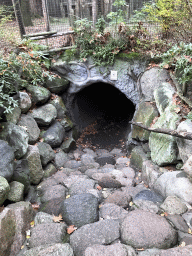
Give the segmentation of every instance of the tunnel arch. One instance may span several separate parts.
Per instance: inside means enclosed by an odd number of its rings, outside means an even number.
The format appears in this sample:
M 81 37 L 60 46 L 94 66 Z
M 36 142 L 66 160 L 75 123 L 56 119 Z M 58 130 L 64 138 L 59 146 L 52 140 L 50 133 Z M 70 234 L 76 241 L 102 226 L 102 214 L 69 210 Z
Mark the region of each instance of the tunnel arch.
M 126 139 L 127 136 L 131 129 L 129 122 L 133 117 L 135 110 L 135 104 L 130 100 L 117 88 L 115 86 L 108 83 L 100 82 L 96 82 L 98 83 L 93 83 L 88 86 L 84 87 L 73 95 L 73 100 L 70 106 L 70 114 L 72 117 L 73 121 L 76 125 L 77 129 L 81 132 L 90 125 L 95 124 L 95 129 L 101 133 L 94 136 L 101 136 L 101 139 L 104 143 L 108 137 L 109 143 L 111 139 L 117 142 L 118 138 L 120 140 Z

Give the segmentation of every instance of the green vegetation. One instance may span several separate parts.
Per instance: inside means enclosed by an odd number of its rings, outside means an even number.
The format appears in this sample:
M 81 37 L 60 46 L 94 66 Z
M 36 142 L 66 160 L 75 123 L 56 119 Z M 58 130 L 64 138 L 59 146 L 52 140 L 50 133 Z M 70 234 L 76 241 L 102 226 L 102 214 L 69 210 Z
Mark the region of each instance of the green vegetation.
M 159 23 L 166 38 L 171 36 L 172 38 L 180 40 L 182 38 L 186 40 L 188 36 L 192 36 L 192 0 L 156 0 L 145 4 L 141 11 L 139 13 L 137 10 L 133 19 L 134 20 L 142 18 L 142 21 L 151 21 Z
M 179 82 L 183 85 L 183 94 L 186 94 L 186 87 L 192 79 L 192 44 L 188 42 L 192 39 L 192 0 L 154 0 L 143 7 L 141 11 L 136 11 L 131 21 L 138 22 L 133 25 L 125 24 L 126 15 L 125 10 L 126 4 L 125 0 L 115 0 L 113 4 L 117 11 L 108 13 L 107 18 L 110 24 L 107 24 L 103 17 L 99 18 L 94 27 L 91 21 L 86 19 L 76 20 L 74 29 L 76 49 L 66 50 L 62 57 L 67 63 L 75 57 L 85 62 L 91 56 L 96 66 L 109 66 L 113 65 L 115 58 L 121 58 L 129 60 L 148 55 L 153 57 L 157 55 L 164 60 L 162 65 L 174 69 Z M 24 41 L 20 46 L 18 43 L 18 53 L 13 53 L 7 58 L 0 58 L 0 107 L 4 108 L 4 112 L 10 112 L 17 103 L 12 96 L 22 88 L 26 88 L 28 84 L 32 84 L 36 86 L 43 85 L 46 79 L 52 79 L 49 69 L 51 64 L 50 58 L 45 57 L 42 51 L 45 48 L 29 41 Z M 0 35 L 4 38 L 6 37 L 8 41 L 16 42 L 14 31 L 11 30 L 7 25 L 13 18 L 13 10 L 8 10 L 7 7 L 0 6 Z M 160 23 L 160 32 L 163 32 L 163 37 L 158 36 L 159 28 L 152 24 L 149 31 L 147 26 L 152 23 L 149 21 Z M 52 22 L 57 22 L 55 18 Z M 180 41 L 185 41 L 185 43 L 180 43 Z
M 32 49 L 30 44 L 27 40 L 19 47 L 19 54 L 14 53 L 10 54 L 8 59 L 4 58 L 0 58 L 0 107 L 4 108 L 4 113 L 8 113 L 12 111 L 15 106 L 17 105 L 17 101 L 12 98 L 21 88 L 25 88 L 28 84 L 32 84 L 36 86 L 44 84 L 47 78 L 51 80 L 53 76 L 48 72 L 50 65 L 50 60 L 43 55 L 42 51 L 38 50 L 36 44 L 36 50 Z
M 188 83 L 192 81 L 192 43 L 188 44 L 182 42 L 178 45 L 176 45 L 163 54 L 161 56 L 163 60 L 162 67 L 165 67 L 165 65 L 168 67 L 173 68 L 178 79 L 178 82 L 183 86 L 182 90 L 184 95 L 186 94 L 187 86 Z

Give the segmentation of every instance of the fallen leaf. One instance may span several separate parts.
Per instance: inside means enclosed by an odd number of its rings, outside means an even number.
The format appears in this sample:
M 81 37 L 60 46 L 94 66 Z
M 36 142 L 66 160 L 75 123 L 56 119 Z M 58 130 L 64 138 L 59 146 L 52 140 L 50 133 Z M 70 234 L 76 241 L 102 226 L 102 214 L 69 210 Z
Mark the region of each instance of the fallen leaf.
M 67 229 L 67 234 L 71 234 L 72 233 L 76 230 L 77 230 L 77 227 L 73 226 L 75 225 L 70 225 Z
M 70 195 L 68 195 L 67 194 L 66 199 L 70 197 Z
M 188 232 L 190 234 L 192 234 L 192 231 L 189 227 Z
M 61 222 L 63 219 L 61 214 L 58 215 L 60 216 L 53 216 L 53 221 L 56 222 Z
M 35 210 L 37 210 L 41 207 L 37 204 L 35 202 L 33 205 L 32 203 L 32 208 Z
M 179 113 L 180 111 L 180 107 L 178 107 L 174 109 L 175 113 Z
M 24 249 L 24 245 L 22 245 L 20 249 L 22 249 L 20 250 Z
M 30 237 L 30 230 L 27 230 L 26 233 L 26 239 L 29 239 Z
M 133 202 L 131 201 L 129 204 L 129 206 L 133 206 Z
M 127 162 L 126 165 L 127 168 L 130 164 L 130 162 Z
M 181 247 L 185 247 L 186 245 L 187 244 L 183 241 L 179 246 Z
M 30 226 L 33 227 L 34 227 L 35 223 L 33 220 L 31 223 L 30 221 Z

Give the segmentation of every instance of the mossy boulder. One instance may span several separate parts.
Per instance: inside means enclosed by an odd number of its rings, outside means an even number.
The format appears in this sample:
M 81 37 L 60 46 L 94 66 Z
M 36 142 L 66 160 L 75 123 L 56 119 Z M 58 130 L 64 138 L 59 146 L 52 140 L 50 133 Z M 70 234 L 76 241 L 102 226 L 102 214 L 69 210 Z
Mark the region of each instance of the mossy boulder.
M 150 136 L 149 137 L 149 145 L 151 152 L 151 158 L 154 163 L 160 166 L 163 166 L 169 164 L 173 164 L 177 162 L 178 156 L 178 149 L 176 141 L 176 138 L 170 135 L 169 135 L 158 133 L 151 132 Z M 160 117 L 159 117 L 157 121 L 153 126 L 153 128 L 166 128 L 174 130 L 176 130 L 177 123 L 180 119 L 179 115 L 174 112 L 175 105 L 170 105 L 170 107 L 167 107 L 165 113 L 164 111 Z
M 138 106 L 138 107 L 133 118 L 133 121 L 136 122 L 142 123 L 144 125 L 148 127 L 150 127 L 151 124 L 154 118 L 158 116 L 158 112 L 155 106 L 151 104 L 149 103 L 151 102 L 141 102 Z M 144 141 L 148 141 L 150 133 L 150 132 L 143 129 L 139 127 L 135 126 L 133 126 L 132 133 L 132 138 L 137 140 Z

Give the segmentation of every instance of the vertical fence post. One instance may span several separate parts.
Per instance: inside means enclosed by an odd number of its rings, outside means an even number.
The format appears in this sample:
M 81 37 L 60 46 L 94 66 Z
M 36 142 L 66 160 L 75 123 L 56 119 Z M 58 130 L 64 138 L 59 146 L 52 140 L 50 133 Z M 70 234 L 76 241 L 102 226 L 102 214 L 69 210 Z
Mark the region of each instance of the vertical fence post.
M 97 0 L 92 0 L 92 14 L 93 26 L 94 28 L 97 20 Z
M 23 39 L 23 35 L 27 34 L 25 33 L 25 29 L 22 16 L 20 7 L 19 0 L 12 0 L 13 5 L 16 18 L 16 19 L 18 23 L 21 37 L 21 39 Z
M 50 31 L 50 23 L 49 16 L 48 7 L 47 0 L 42 0 L 42 4 L 43 14 L 45 20 L 46 28 L 47 31 Z
M 68 4 L 69 18 L 70 26 L 72 26 L 73 28 L 74 24 L 74 12 L 72 8 L 72 0 L 68 0 Z

